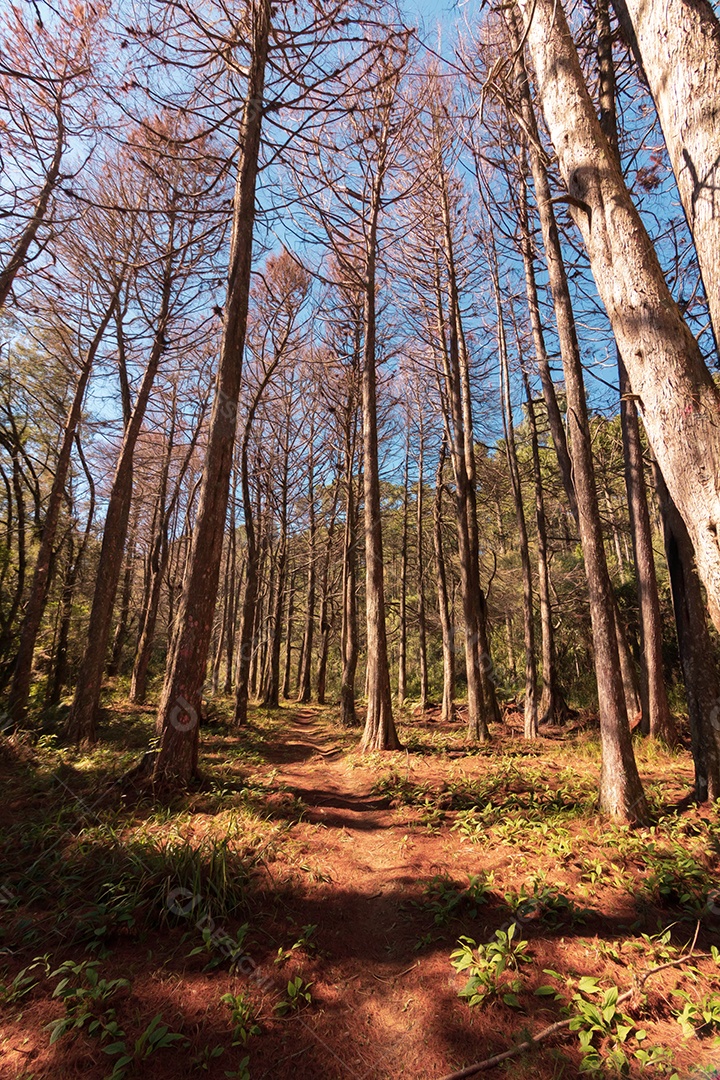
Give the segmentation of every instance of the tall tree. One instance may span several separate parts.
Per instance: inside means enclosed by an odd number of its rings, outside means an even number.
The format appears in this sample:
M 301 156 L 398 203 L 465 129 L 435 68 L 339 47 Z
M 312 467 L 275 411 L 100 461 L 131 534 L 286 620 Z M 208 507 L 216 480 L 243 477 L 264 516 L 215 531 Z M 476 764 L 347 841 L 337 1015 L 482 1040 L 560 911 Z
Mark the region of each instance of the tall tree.
M 720 119 L 717 106 L 717 89 L 720 78 L 720 21 L 708 0 L 693 0 L 692 4 L 671 0 L 662 7 L 639 0 L 613 0 L 613 4 L 646 78 L 654 100 L 684 210 L 696 248 L 717 347 L 720 342 L 720 210 L 717 193 L 720 186 Z
M 651 240 L 634 205 L 598 119 L 588 91 L 562 5 L 551 0 L 518 0 L 536 73 L 539 96 L 567 191 L 570 213 L 582 236 L 598 291 L 606 309 L 654 452 L 669 490 L 691 536 L 714 623 L 720 627 L 720 432 L 714 419 L 720 408 L 720 394 L 704 363 L 698 345 L 671 296 Z

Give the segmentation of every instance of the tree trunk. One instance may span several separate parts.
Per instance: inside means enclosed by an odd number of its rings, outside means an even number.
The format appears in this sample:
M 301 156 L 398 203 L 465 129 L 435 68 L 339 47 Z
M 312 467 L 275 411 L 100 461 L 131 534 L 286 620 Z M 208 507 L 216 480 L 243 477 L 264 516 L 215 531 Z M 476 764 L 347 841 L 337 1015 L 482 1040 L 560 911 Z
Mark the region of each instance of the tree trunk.
M 642 822 L 647 820 L 648 811 L 634 756 L 625 704 L 615 621 L 615 604 L 606 560 L 592 454 L 592 447 L 579 351 L 564 265 L 544 167 L 540 157 L 537 133 L 520 52 L 516 47 L 516 72 L 527 115 L 533 125 L 528 132 L 529 151 L 561 350 L 568 405 L 569 440 L 575 492 L 578 506 L 578 522 L 588 585 L 599 704 L 602 757 L 600 784 L 600 808 L 613 817 L 623 820 Z M 528 39 L 537 65 L 540 46 L 536 39 L 538 22 L 551 16 L 545 9 L 545 0 L 537 0 L 536 14 L 529 21 Z M 524 0 L 518 0 L 521 10 L 525 12 Z M 513 35 L 517 43 L 519 35 L 516 29 Z M 597 126 L 599 138 L 605 138 Z
M 308 540 L 308 566 L 305 623 L 299 676 L 298 703 L 308 703 L 312 699 L 311 684 L 316 592 L 316 530 L 314 472 L 314 423 L 311 423 L 308 469 L 308 505 L 309 517 Z
M 457 320 L 450 318 L 447 328 L 443 311 L 439 272 L 436 267 L 437 331 L 441 349 L 445 381 L 445 395 L 447 399 L 446 425 L 455 481 L 456 519 L 464 624 L 468 708 L 468 739 L 483 742 L 488 741 L 487 712 L 481 672 L 480 627 L 479 567 L 477 552 L 473 550 L 469 522 L 475 515 L 474 505 L 467 469 L 461 382 L 458 354 Z M 446 329 L 449 330 L 449 344 L 446 338 Z M 451 308 L 453 287 L 451 282 Z
M 612 151 L 597 119 L 561 5 L 554 0 L 517 0 L 527 26 L 527 39 L 534 61 L 544 113 L 568 193 L 571 214 L 582 235 L 600 296 L 605 305 L 649 438 L 670 493 L 687 526 L 696 554 L 699 572 L 706 587 L 712 619 L 720 629 L 720 430 L 715 419 L 720 409 L 720 394 L 703 361 L 699 347 L 671 296 L 653 246 L 626 187 Z
M 91 342 L 75 388 L 73 399 L 66 421 L 47 507 L 41 540 L 20 633 L 18 650 L 9 697 L 9 711 L 14 723 L 21 724 L 25 717 L 31 682 L 33 656 L 36 642 L 46 605 L 52 556 L 71 458 L 72 447 L 80 420 L 85 392 L 95 358 L 115 307 L 117 299 L 114 295 Z
M 253 8 L 252 51 L 239 143 L 241 159 L 236 183 L 225 321 L 216 385 L 217 391 L 209 427 L 200 505 L 193 535 L 193 546 L 183 591 L 174 645 L 168 664 L 156 728 L 162 740 L 154 771 L 154 780 L 168 786 L 187 783 L 197 770 L 200 705 L 216 598 L 233 454 L 249 299 L 255 211 L 255 200 L 263 111 L 262 107 L 271 20 L 271 0 L 259 0 Z
M 345 436 L 345 481 L 346 489 L 342 587 L 343 603 L 341 638 L 342 669 L 340 703 L 340 718 L 342 726 L 353 727 L 358 723 L 355 707 L 355 681 L 359 656 L 359 633 L 357 603 L 357 546 L 358 516 L 354 473 L 356 418 L 355 409 L 351 401 L 348 410 L 348 419 Z
M 662 655 L 662 627 L 648 506 L 642 448 L 637 410 L 624 363 L 618 350 L 617 354 L 625 477 L 639 604 L 642 655 L 641 678 L 642 731 L 673 745 L 677 737 L 665 686 Z M 600 124 L 620 164 L 620 154 L 617 127 L 615 70 L 612 51 L 612 37 L 607 0 L 596 0 L 597 56 L 599 81 Z
M 416 503 L 416 545 L 417 549 L 416 566 L 416 578 L 418 597 L 418 633 L 420 696 L 420 709 L 423 716 L 427 710 L 428 700 L 428 673 L 424 561 L 424 533 L 423 510 L 424 478 L 424 433 L 422 419 L 420 415 L 420 438 Z
M 286 648 L 282 692 L 283 698 L 287 700 L 291 695 L 292 661 L 292 643 L 294 607 L 297 573 L 297 569 L 293 569 L 289 579 L 285 633 Z
M 443 722 L 450 722 L 455 720 L 455 635 L 450 616 L 450 609 L 447 582 L 447 574 L 444 554 L 442 502 L 443 496 L 443 472 L 446 454 L 446 443 L 444 439 L 438 459 L 435 483 L 435 494 L 433 512 L 433 534 L 438 596 L 438 604 L 442 635 L 443 671 L 443 693 L 441 717 Z
M 319 705 L 324 705 L 326 696 L 326 682 L 330 635 L 332 627 L 330 613 L 330 567 L 341 478 L 339 469 L 334 482 L 333 501 L 330 519 L 328 524 L 326 546 L 321 578 L 321 599 L 319 617 L 321 640 L 318 661 L 317 686 L 317 700 Z
M 525 661 L 524 736 L 529 739 L 538 738 L 537 689 L 532 574 L 527 527 L 524 510 L 513 423 L 507 348 L 497 263 L 494 247 L 491 242 L 490 269 L 496 304 L 498 347 L 500 362 L 500 396 L 507 457 L 518 532 L 523 588 L 523 618 Z
M 479 536 L 477 517 L 477 486 L 472 405 L 468 354 L 460 305 L 455 263 L 452 223 L 446 176 L 443 169 L 441 177 L 442 211 L 445 236 L 445 251 L 448 275 L 451 328 L 451 353 L 454 338 L 459 375 L 462 410 L 462 431 L 467 482 L 465 505 L 468 521 L 472 582 L 471 587 L 477 599 L 477 623 L 475 641 L 485 715 L 484 723 L 479 725 L 468 724 L 470 737 L 484 741 L 488 738 L 487 721 L 500 722 L 501 716 L 495 686 L 494 671 L 487 628 L 487 604 L 480 580 Z
M 567 706 L 559 686 L 551 602 L 551 588 L 549 566 L 549 556 L 542 476 L 535 410 L 528 378 L 524 368 L 522 374 L 525 388 L 527 416 L 530 431 L 535 495 L 538 556 L 538 589 L 540 606 L 542 645 L 542 664 L 543 686 L 539 708 L 540 723 L 559 726 L 567 719 Z
M 106 659 L 112 616 L 123 560 L 133 488 L 133 459 L 150 395 L 164 351 L 172 288 L 171 261 L 174 253 L 171 246 L 168 250 L 159 313 L 150 355 L 130 418 L 126 426 L 121 450 L 114 477 L 106 515 L 85 651 L 78 676 L 74 701 L 68 721 L 68 734 L 78 745 L 91 746 L 96 740 L 96 720 Z
M 643 663 L 642 668 L 643 713 L 648 733 L 670 745 L 675 745 L 677 735 L 669 705 L 665 683 L 662 650 L 662 626 L 646 488 L 643 457 L 637 412 L 621 357 L 619 357 L 621 400 L 621 417 L 625 463 L 625 477 L 630 517 L 639 606 Z
M 404 471 L 403 476 L 403 495 L 401 541 L 400 589 L 399 604 L 399 633 L 398 656 L 398 705 L 403 706 L 407 694 L 407 617 L 406 613 L 407 601 L 408 541 L 409 471 L 410 436 L 409 423 L 409 417 L 405 417 L 407 424 Z
M 720 187 L 720 126 L 717 97 L 720 80 L 720 23 L 708 0 L 695 0 L 691 3 L 675 0 L 659 5 L 638 0 L 613 0 L 613 4 L 629 40 L 635 47 L 654 100 L 681 200 L 696 249 L 716 343 L 720 343 L 720 211 L 717 192 Z
M 698 802 L 720 799 L 720 680 L 713 658 L 713 648 L 708 629 L 702 592 L 695 568 L 693 550 L 687 529 L 673 502 L 656 461 L 653 461 L 655 481 L 661 511 L 665 548 L 670 579 L 679 649 L 688 708 L 695 773 L 695 795 Z
M 237 726 L 247 724 L 252 662 L 258 644 L 255 633 L 261 552 L 256 533 L 256 524 L 254 520 L 247 457 L 247 448 L 251 422 L 250 418 L 246 426 L 241 455 L 241 481 L 244 511 L 244 520 L 246 539 L 245 585 L 238 638 L 238 650 L 236 676 L 234 721 Z M 260 526 L 260 512 L 258 508 L 257 523 Z
M 362 375 L 362 409 L 364 512 L 366 568 L 367 711 L 362 747 L 364 751 L 401 749 L 393 718 L 385 613 L 384 572 L 378 446 L 376 372 L 376 277 L 377 233 L 380 210 L 384 164 L 379 160 L 373 186 L 366 254 Z M 386 121 L 383 139 L 388 138 Z
M 130 630 L 130 614 L 135 563 L 135 544 L 138 514 L 136 510 L 133 517 L 125 557 L 125 569 L 118 616 L 118 621 L 112 644 L 110 659 L 107 665 L 107 677 L 116 677 L 120 671 L 123 653 Z

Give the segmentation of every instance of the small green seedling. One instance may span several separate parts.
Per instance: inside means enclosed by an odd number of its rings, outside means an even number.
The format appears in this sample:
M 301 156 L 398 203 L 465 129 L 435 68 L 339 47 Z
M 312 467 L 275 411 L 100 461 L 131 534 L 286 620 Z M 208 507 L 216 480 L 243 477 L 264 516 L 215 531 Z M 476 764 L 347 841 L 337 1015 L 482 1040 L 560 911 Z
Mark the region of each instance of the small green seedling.
M 284 1015 L 292 1011 L 296 1011 L 312 1003 L 311 983 L 305 983 L 301 977 L 297 976 L 290 980 L 287 985 L 287 997 L 274 1006 L 274 1010 L 280 1015 Z
M 161 1014 L 157 1014 L 130 1047 L 124 1039 L 119 1039 L 102 1049 L 105 1054 L 117 1057 L 108 1080 L 122 1080 L 130 1071 L 148 1060 L 153 1054 L 162 1049 L 166 1049 L 180 1042 L 187 1044 L 188 1040 L 182 1034 L 173 1032 L 163 1023 Z M 124 1032 L 118 1031 L 117 1034 L 123 1036 Z M 148 1070 L 141 1070 L 146 1076 Z
M 451 954 L 451 962 L 456 971 L 469 974 L 468 981 L 458 995 L 466 1000 L 471 1007 L 481 1004 L 488 998 L 501 998 L 509 1007 L 520 1008 L 520 1002 L 517 996 L 522 984 L 520 977 L 508 975 L 511 971 L 518 973 L 520 964 L 531 961 L 528 953 L 529 943 L 519 938 L 517 924 L 512 923 L 507 931 L 497 930 L 493 941 L 479 945 L 469 937 L 459 938 L 460 947 Z
M 261 1029 L 257 1022 L 256 1008 L 251 1000 L 243 993 L 235 995 L 228 993 L 221 998 L 222 1003 L 226 1004 L 231 1010 L 233 1029 L 233 1045 L 246 1045 L 250 1037 L 261 1034 Z

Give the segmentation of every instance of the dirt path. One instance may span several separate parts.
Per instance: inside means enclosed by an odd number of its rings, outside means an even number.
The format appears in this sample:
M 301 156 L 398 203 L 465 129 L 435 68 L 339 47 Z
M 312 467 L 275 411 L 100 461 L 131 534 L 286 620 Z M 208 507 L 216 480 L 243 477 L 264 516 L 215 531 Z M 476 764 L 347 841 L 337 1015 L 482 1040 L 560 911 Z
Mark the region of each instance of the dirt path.
M 299 711 L 282 741 L 268 756 L 279 782 L 308 806 L 291 833 L 306 871 L 291 904 L 298 925 L 316 924 L 317 956 L 303 967 L 303 977 L 313 981 L 313 992 L 320 1006 L 298 1019 L 311 1040 L 294 1061 L 291 1076 L 336 1079 L 352 1077 L 374 1080 L 405 1077 L 421 1080 L 442 1076 L 459 1057 L 475 1052 L 478 1044 L 471 1034 L 467 1008 L 457 999 L 457 979 L 448 961 L 449 948 L 420 940 L 433 928 L 433 917 L 413 905 L 423 904 L 423 884 L 443 870 L 462 880 L 469 870 L 458 864 L 463 851 L 456 834 L 439 835 L 415 829 L 417 811 L 391 808 L 389 800 L 372 793 L 378 772 L 357 763 L 357 757 L 345 753 L 322 717 L 310 708 Z M 402 767 L 406 756 L 398 754 L 391 764 Z

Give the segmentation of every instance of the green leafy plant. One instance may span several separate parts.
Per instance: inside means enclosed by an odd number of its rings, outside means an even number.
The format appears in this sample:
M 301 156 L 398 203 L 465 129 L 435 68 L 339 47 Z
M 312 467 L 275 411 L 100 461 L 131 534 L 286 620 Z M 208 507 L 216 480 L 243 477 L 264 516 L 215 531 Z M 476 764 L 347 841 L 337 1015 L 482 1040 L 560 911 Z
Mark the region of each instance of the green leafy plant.
M 678 990 L 675 995 L 685 1001 L 682 1010 L 673 1012 L 685 1038 L 689 1038 L 696 1034 L 708 1034 L 713 1031 L 720 1029 L 720 994 L 712 993 L 699 1001 L 694 1001 L 686 991 Z
M 124 1032 L 118 1030 L 114 1033 L 119 1036 L 116 1041 L 103 1048 L 105 1054 L 116 1057 L 109 1080 L 122 1080 L 130 1071 L 145 1062 L 157 1051 L 169 1048 L 181 1042 L 187 1044 L 188 1040 L 182 1034 L 173 1032 L 163 1023 L 161 1014 L 157 1014 L 134 1042 L 130 1046 L 124 1038 Z
M 556 886 L 547 884 L 534 878 L 531 883 L 531 891 L 523 884 L 519 894 L 507 893 L 505 898 L 521 922 L 537 920 L 553 928 L 566 921 L 572 925 L 585 921 L 587 914 L 586 910 L 577 907 L 572 899 L 564 895 Z
M 246 1045 L 251 1037 L 261 1034 L 261 1029 L 257 1021 L 256 1007 L 245 993 L 236 994 L 228 993 L 221 998 L 222 1003 L 226 1004 L 230 1008 L 233 1026 L 233 1045 Z
M 280 1015 L 284 1015 L 292 1011 L 296 1011 L 308 1005 L 312 1002 L 311 983 L 305 983 L 299 975 L 288 982 L 286 991 L 287 997 L 279 1002 L 274 1006 L 274 1010 Z
M 239 927 L 234 938 L 226 931 L 213 925 L 205 925 L 200 927 L 202 939 L 202 944 L 196 946 L 187 954 L 188 958 L 205 953 L 210 957 L 203 970 L 210 971 L 219 967 L 230 958 L 231 967 L 242 954 L 244 949 L 244 944 L 249 932 L 250 924 L 246 922 Z
M 274 962 L 277 965 L 282 965 L 298 951 L 303 949 L 306 953 L 314 951 L 315 943 L 311 940 L 314 933 L 317 928 L 317 924 L 308 924 L 302 927 L 302 934 L 288 950 L 280 946 Z
M 619 990 L 615 985 L 604 991 L 599 987 L 596 979 L 588 976 L 579 980 L 577 993 L 573 996 L 570 1008 L 574 1011 L 569 1026 L 571 1031 L 577 1032 L 583 1057 L 580 1071 L 587 1073 L 598 1072 L 610 1067 L 619 1073 L 627 1069 L 629 1061 L 625 1047 L 628 1038 L 634 1031 L 636 1040 L 640 1042 L 647 1038 L 643 1030 L 636 1031 L 634 1020 L 619 1008 Z M 582 994 L 603 995 L 598 1003 L 589 1000 Z M 597 1045 L 598 1039 L 604 1043 L 602 1055 Z
M 107 1008 L 107 1003 L 122 989 L 129 989 L 131 984 L 126 978 L 111 980 L 100 978 L 97 961 L 76 963 L 68 960 L 50 975 L 51 979 L 62 976 L 51 997 L 60 999 L 65 1004 L 65 1015 L 46 1025 L 51 1034 L 50 1039 L 51 1046 L 68 1032 L 86 1028 L 91 1035 L 102 1034 L 108 1022 L 114 1019 L 114 1010 Z
M 225 1071 L 225 1076 L 229 1078 L 234 1078 L 234 1080 L 251 1080 L 249 1069 L 249 1056 L 245 1056 L 239 1063 L 237 1070 Z
M 0 983 L 0 1001 L 4 1004 L 13 1004 L 20 1000 L 27 995 L 38 985 L 39 981 L 35 976 L 29 974 L 39 968 L 43 968 L 45 977 L 49 974 L 48 954 L 43 957 L 35 958 L 31 964 L 24 968 L 8 983 Z
M 520 964 L 530 962 L 529 943 L 519 937 L 517 923 L 512 923 L 507 931 L 497 930 L 493 940 L 486 944 L 478 945 L 473 939 L 464 936 L 459 939 L 459 946 L 449 957 L 456 971 L 468 974 L 468 981 L 457 996 L 467 1000 L 470 1006 L 481 1004 L 488 998 L 501 998 L 506 1004 L 516 1008 L 521 1007 L 517 995 L 521 988 L 522 982 L 518 975 Z
M 213 1047 L 206 1045 L 202 1049 L 194 1058 L 192 1062 L 192 1066 L 195 1070 L 208 1072 L 213 1061 L 220 1057 L 224 1052 L 225 1048 L 221 1045 L 217 1045 Z
M 431 914 L 436 926 L 444 926 L 455 916 L 462 912 L 472 918 L 476 917 L 478 908 L 487 902 L 489 895 L 488 883 L 491 879 L 477 875 L 470 875 L 467 887 L 460 886 L 446 874 L 437 874 L 423 887 L 423 900 L 414 902 L 414 905 Z

